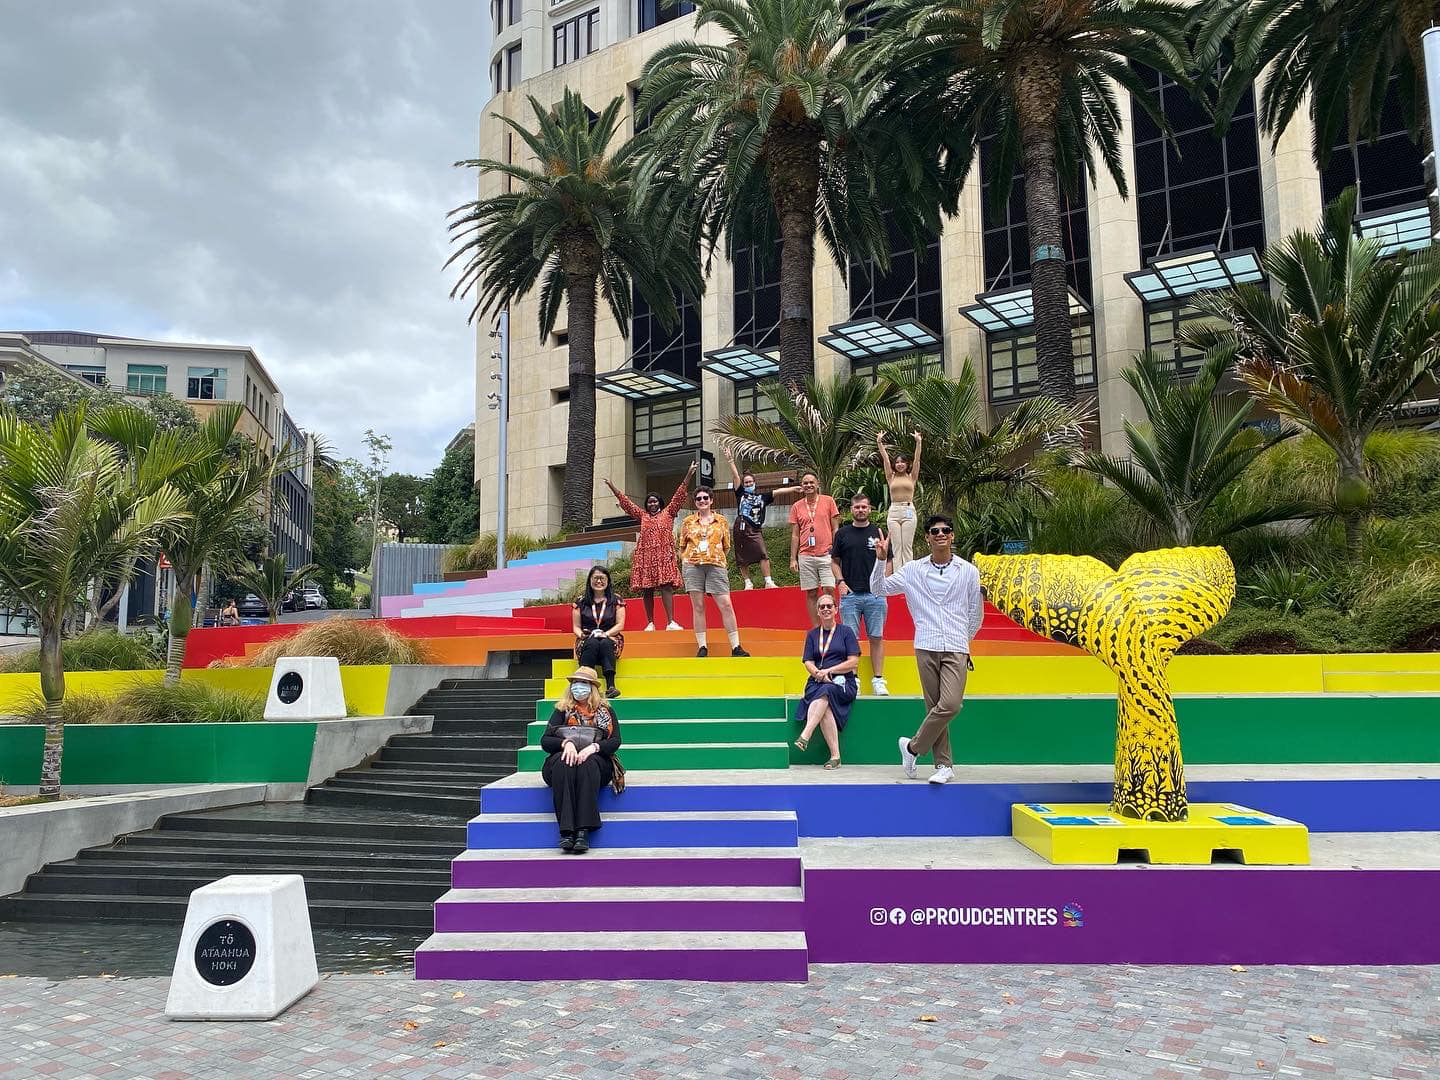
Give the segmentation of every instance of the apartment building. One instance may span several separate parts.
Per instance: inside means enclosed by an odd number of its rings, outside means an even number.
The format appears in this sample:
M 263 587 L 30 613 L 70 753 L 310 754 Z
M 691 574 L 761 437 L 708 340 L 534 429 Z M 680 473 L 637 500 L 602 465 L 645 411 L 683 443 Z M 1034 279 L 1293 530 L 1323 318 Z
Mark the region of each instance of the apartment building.
M 113 389 L 131 398 L 167 393 L 188 405 L 202 420 L 221 403 L 241 403 L 245 407 L 236 430 L 267 451 L 282 454 L 291 467 L 278 474 L 262 512 L 270 527 L 273 552 L 286 554 L 289 567 L 310 562 L 313 536 L 313 437 L 305 434 L 286 411 L 284 396 L 253 350 L 245 346 L 161 342 L 73 331 L 0 332 L 0 372 L 24 363 L 45 362 L 76 379 Z M 131 617 L 143 612 L 158 613 L 164 606 L 165 575 L 161 566 L 140 567 L 132 591 Z
M 1065 230 L 1078 384 L 1096 402 L 1096 441 L 1112 451 L 1119 446 L 1124 420 L 1140 410 L 1120 373 L 1143 348 L 1171 355 L 1182 372 L 1199 361 L 1178 343 L 1179 329 L 1196 314 L 1188 299 L 1201 289 L 1264 279 L 1258 256 L 1270 242 L 1318 222 L 1324 204 L 1358 179 L 1362 232 L 1380 237 L 1391 251 L 1430 243 L 1421 161 L 1397 107 L 1390 110 L 1380 138 L 1372 144 L 1339 146 L 1323 174 L 1313 164 L 1309 121 L 1299 117 L 1274 144 L 1257 130 L 1254 93 L 1246 95 L 1225 137 L 1216 139 L 1206 116 L 1177 86 L 1152 71 L 1149 78 L 1175 134 L 1171 143 L 1139 108 L 1128 108 L 1123 157 L 1128 200 L 1104 172 L 1066 207 Z M 873 379 L 880 364 L 918 350 L 952 376 L 969 360 L 981 378 L 990 411 L 997 416 L 1038 391 L 1023 190 L 1018 181 L 999 210 L 988 199 L 984 151 L 957 213 L 927 245 L 894 249 L 888 272 L 864 261 L 838 266 L 818 243 L 814 281 L 817 376 L 851 372 Z M 597 338 L 596 515 L 610 513 L 605 477 L 633 492 L 664 489 L 677 481 L 698 449 L 715 449 L 708 429 L 725 413 L 765 415 L 770 408 L 756 381 L 776 370 L 779 262 L 775 252 L 744 250 L 731 262 L 719 256 L 700 302 L 683 302 L 680 326 L 666 331 L 637 293 L 631 325 L 622 333 L 602 303 Z M 644 63 L 660 46 L 696 35 L 691 4 L 661 8 L 656 0 L 491 0 L 491 96 L 480 122 L 480 156 L 510 161 L 524 149 L 496 115 L 534 124 L 527 99 L 557 103 L 567 87 L 580 92 L 593 110 L 621 96 L 634 126 L 636 93 Z M 547 532 L 559 524 L 567 422 L 566 332 L 563 323 L 545 340 L 537 335 L 537 298 L 532 294 L 511 308 L 508 452 L 510 528 Z M 484 324 L 477 327 L 476 473 L 481 495 L 481 529 L 496 526 L 498 412 L 487 408 L 494 341 Z

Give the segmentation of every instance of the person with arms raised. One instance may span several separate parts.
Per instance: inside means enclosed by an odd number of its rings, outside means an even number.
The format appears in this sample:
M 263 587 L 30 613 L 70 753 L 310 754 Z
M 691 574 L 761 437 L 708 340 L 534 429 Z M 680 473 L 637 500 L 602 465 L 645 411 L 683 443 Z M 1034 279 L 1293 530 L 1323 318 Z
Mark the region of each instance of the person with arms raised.
M 609 479 L 604 480 L 623 512 L 637 519 L 640 524 L 636 545 L 632 555 L 631 589 L 640 591 L 647 619 L 646 632 L 655 630 L 653 605 L 655 593 L 659 591 L 667 621 L 666 630 L 683 629 L 674 619 L 673 592 L 682 583 L 676 562 L 674 537 L 676 516 L 683 505 L 689 482 L 698 466 L 693 461 L 685 477 L 678 486 L 669 504 L 663 504 L 655 492 L 647 494 L 643 509 L 618 489 Z
M 887 514 L 888 536 L 892 558 L 897 570 L 914 559 L 914 542 L 917 520 L 914 498 L 921 454 L 922 434 L 918 430 L 912 433 L 916 451 L 912 460 L 898 453 L 892 460 L 886 448 L 884 431 L 877 432 L 876 440 L 888 486 L 889 504 Z
M 753 588 L 749 567 L 760 563 L 765 589 L 778 588 L 772 577 L 772 567 L 762 533 L 766 510 L 773 502 L 776 496 L 795 493 L 801 490 L 798 486 L 785 486 L 769 492 L 759 490 L 754 474 L 750 472 L 740 473 L 730 449 L 724 449 L 724 455 L 730 466 L 736 489 L 737 511 L 733 532 L 737 566 L 747 591 Z

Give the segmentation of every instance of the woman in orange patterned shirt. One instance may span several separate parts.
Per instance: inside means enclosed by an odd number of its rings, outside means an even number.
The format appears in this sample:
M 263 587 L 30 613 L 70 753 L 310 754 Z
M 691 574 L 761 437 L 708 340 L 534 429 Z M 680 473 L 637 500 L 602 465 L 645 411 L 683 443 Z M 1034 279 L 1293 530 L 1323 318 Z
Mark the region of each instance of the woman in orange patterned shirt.
M 687 516 L 681 524 L 678 546 L 684 585 L 690 597 L 692 616 L 699 657 L 708 657 L 705 595 L 713 596 L 730 642 L 732 656 L 742 657 L 750 655 L 741 647 L 734 610 L 730 597 L 727 556 L 730 545 L 730 530 L 728 522 L 713 511 L 713 493 L 708 487 L 700 487 L 693 493 L 695 512 Z

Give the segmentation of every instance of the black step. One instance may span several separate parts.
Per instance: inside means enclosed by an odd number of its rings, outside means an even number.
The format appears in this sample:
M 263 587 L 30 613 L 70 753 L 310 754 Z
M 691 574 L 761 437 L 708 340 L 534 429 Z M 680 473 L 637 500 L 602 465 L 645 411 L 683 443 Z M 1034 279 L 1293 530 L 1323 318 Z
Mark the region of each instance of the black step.
M 503 765 L 514 771 L 518 747 L 506 750 L 496 749 L 454 749 L 423 747 L 392 747 L 387 745 L 380 753 L 379 761 L 418 763 L 466 763 L 478 765 Z
M 168 815 L 158 824 L 162 830 L 294 835 L 312 835 L 384 839 L 400 841 L 413 840 L 434 843 L 455 843 L 463 850 L 467 839 L 465 825 L 427 825 L 391 823 L 380 820 L 275 820 L 212 816 L 201 813 Z
M 412 782 L 422 784 L 445 783 L 462 783 L 471 784 L 490 773 L 484 770 L 467 771 L 438 765 L 431 769 L 418 765 L 413 769 L 386 769 L 362 768 L 342 771 L 336 775 L 335 780 L 377 779 L 395 783 Z
M 408 875 L 414 873 L 447 873 L 453 854 L 415 855 L 310 851 L 291 852 L 272 848 L 222 849 L 198 849 L 150 847 L 133 847 L 89 849 L 79 852 L 74 862 L 48 865 L 44 872 L 75 867 L 123 867 L 127 873 L 158 872 L 169 866 L 203 865 L 246 872 L 301 872 L 301 868 L 316 867 L 351 870 L 368 874 L 373 871 Z
M 188 897 L 190 893 L 227 875 L 198 874 L 192 869 L 166 875 L 120 875 L 53 874 L 48 871 L 31 876 L 24 890 L 27 895 L 54 895 L 73 896 L 120 895 L 146 897 Z M 388 881 L 356 878 L 352 875 L 339 879 L 308 871 L 304 873 L 307 900 L 320 901 L 433 902 L 450 887 L 448 881 Z
M 422 843 L 411 840 L 378 841 L 368 838 L 324 836 L 268 836 L 252 834 L 195 833 L 184 830 L 164 830 L 125 837 L 114 845 L 113 850 L 148 851 L 152 849 L 183 849 L 199 851 L 266 851 L 325 854 L 332 853 L 377 859 L 405 855 L 432 858 L 451 858 L 464 848 L 464 841 Z M 79 857 L 84 857 L 88 851 L 110 851 L 111 846 L 79 852 Z
M 481 785 L 467 779 L 446 781 L 388 780 L 383 778 L 385 774 L 362 774 L 338 777 L 322 786 L 324 790 L 370 790 L 391 795 L 411 793 L 429 795 L 462 796 L 477 795 Z
M 454 733 L 448 732 L 442 733 L 395 736 L 388 741 L 387 746 L 399 748 L 430 748 L 443 750 L 462 749 L 501 750 L 517 750 L 525 745 L 526 736 L 523 732 L 518 734 L 486 734 Z
M 365 771 L 379 773 L 446 775 L 473 779 L 490 780 L 512 775 L 515 770 L 514 762 L 502 765 L 458 762 L 377 761 L 369 765 Z
M 415 794 L 398 794 L 392 795 L 366 790 L 353 790 L 331 786 L 312 789 L 307 796 L 307 803 L 319 806 L 349 806 L 413 811 L 454 816 L 465 820 L 479 812 L 479 796 L 477 790 L 473 795 L 465 797 L 431 796 Z
M 123 916 L 125 920 L 182 925 L 189 898 L 146 897 L 119 895 L 69 896 L 32 896 L 22 893 L 0 900 L 0 918 L 35 920 L 51 919 L 73 921 L 112 920 Z M 433 929 L 433 902 L 396 902 L 382 905 L 369 901 L 329 901 L 309 904 L 312 925 L 330 927 L 359 927 L 393 929 Z

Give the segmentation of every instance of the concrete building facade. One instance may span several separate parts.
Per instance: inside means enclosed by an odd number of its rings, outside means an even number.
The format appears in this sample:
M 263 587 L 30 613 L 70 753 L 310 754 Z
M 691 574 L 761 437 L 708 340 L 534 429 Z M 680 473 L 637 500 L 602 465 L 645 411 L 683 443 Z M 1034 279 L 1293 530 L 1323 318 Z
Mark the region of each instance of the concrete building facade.
M 1103 169 L 1095 184 L 1078 182 L 1064 220 L 1074 323 L 1077 382 L 1096 401 L 1095 439 L 1112 451 L 1138 406 L 1120 373 L 1147 347 L 1173 357 L 1182 371 L 1198 361 L 1178 346 L 1177 331 L 1194 313 L 1185 298 L 1201 286 L 1263 279 L 1257 257 L 1267 244 L 1318 222 L 1323 204 L 1359 178 L 1362 231 L 1382 237 L 1391 249 L 1430 243 L 1421 163 L 1396 107 L 1376 144 L 1339 147 L 1323 174 L 1313 165 L 1309 120 L 1299 117 L 1275 143 L 1257 131 L 1253 92 L 1242 104 L 1225 138 L 1215 139 L 1205 114 L 1176 86 L 1151 73 L 1151 84 L 1176 135 L 1171 143 L 1140 109 L 1125 108 L 1124 168 L 1131 192 L 1125 199 Z M 950 376 L 973 363 L 995 416 L 1037 392 L 1023 189 L 1018 179 L 1002 206 L 989 197 L 984 148 L 956 213 L 923 251 L 895 248 L 888 273 L 868 264 L 837 265 L 818 243 L 813 288 L 817 375 L 873 374 L 878 365 L 914 349 L 884 353 L 883 346 L 915 338 Z M 765 415 L 769 405 L 740 365 L 723 361 L 728 349 L 755 359 L 778 345 L 778 256 L 744 250 L 731 263 L 720 251 L 700 302 L 682 304 L 682 326 L 666 331 L 637 296 L 632 324 L 622 332 L 601 302 L 597 330 L 596 518 L 614 513 L 604 478 L 631 492 L 671 490 L 699 449 L 716 450 L 710 430 L 718 417 L 735 412 Z M 690 3 L 661 9 L 653 0 L 491 0 L 491 96 L 480 122 L 480 156 L 510 162 L 526 150 L 497 116 L 534 126 L 528 98 L 553 106 L 570 87 L 595 111 L 621 96 L 633 132 L 636 94 L 645 60 L 664 44 L 697 36 Z M 547 533 L 559 525 L 568 419 L 565 314 L 546 339 L 537 334 L 537 297 L 532 294 L 511 307 L 507 467 L 510 529 Z M 491 325 L 477 325 L 476 472 L 483 530 L 495 528 L 500 467 L 496 457 L 500 412 L 487 407 L 496 365 Z M 482 194 L 504 181 L 482 176 Z M 720 40 L 709 27 L 699 37 Z

